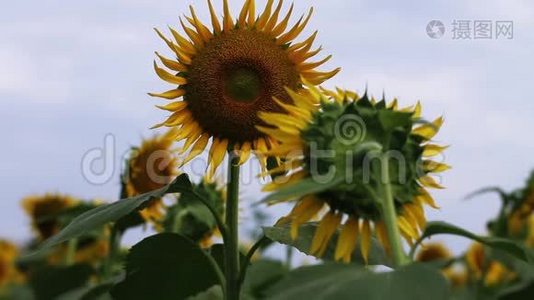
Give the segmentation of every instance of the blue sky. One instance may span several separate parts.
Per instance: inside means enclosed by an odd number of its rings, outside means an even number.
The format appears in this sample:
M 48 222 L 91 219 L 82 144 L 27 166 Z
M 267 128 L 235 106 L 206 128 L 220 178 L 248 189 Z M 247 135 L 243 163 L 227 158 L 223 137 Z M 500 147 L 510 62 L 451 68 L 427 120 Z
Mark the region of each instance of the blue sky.
M 534 65 L 534 3 L 527 1 L 409 1 L 410 5 L 396 1 L 324 1 L 298 0 L 295 11 L 303 14 L 309 5 L 317 8 L 307 32 L 319 28 L 318 43 L 324 46 L 324 53 L 334 54 L 329 67 L 341 66 L 344 70 L 326 85 L 364 91 L 366 84 L 372 94 L 380 96 L 384 91 L 389 98 L 398 97 L 402 104 L 410 105 L 421 99 L 425 116 L 430 120 L 442 114 L 447 120 L 437 140 L 451 146 L 444 159 L 455 168 L 441 178 L 448 189 L 434 193 L 442 209 L 428 214 L 430 219 L 445 220 L 483 233 L 486 219 L 494 214 L 498 206 L 497 198 L 490 196 L 468 202 L 460 200 L 469 192 L 491 184 L 511 188 L 520 186 L 534 165 L 534 140 L 529 137 L 534 126 L 534 102 L 530 98 L 534 93 L 531 76 Z M 83 178 L 80 165 L 83 155 L 90 149 L 103 146 L 105 134 L 112 133 L 116 141 L 116 167 L 127 149 L 152 133 L 148 128 L 166 115 L 153 107 L 160 102 L 147 96 L 147 92 L 164 90 L 168 87 L 153 74 L 152 63 L 155 50 L 166 52 L 165 46 L 153 32 L 152 27 L 176 26 L 178 16 L 187 12 L 187 5 L 194 4 L 203 20 L 207 18 L 205 1 L 160 1 L 136 0 L 73 2 L 43 0 L 39 1 L 11 1 L 0 11 L 0 111 L 2 146 L 0 150 L 0 183 L 3 198 L 0 202 L 0 236 L 22 241 L 30 235 L 28 220 L 20 209 L 19 200 L 26 195 L 51 191 L 69 193 L 82 198 L 101 198 L 112 202 L 118 193 L 118 178 L 101 185 L 92 185 Z M 514 20 L 514 40 L 452 40 L 450 29 L 454 19 L 481 20 Z M 430 39 L 425 32 L 426 24 L 433 19 L 444 21 L 447 31 L 442 39 Z M 261 198 L 257 182 L 244 187 L 243 202 L 249 203 Z M 467 242 L 460 239 L 448 239 L 456 250 L 461 250 Z M 231 1 L 235 12 L 242 1 Z M 279 214 L 280 209 L 268 209 Z

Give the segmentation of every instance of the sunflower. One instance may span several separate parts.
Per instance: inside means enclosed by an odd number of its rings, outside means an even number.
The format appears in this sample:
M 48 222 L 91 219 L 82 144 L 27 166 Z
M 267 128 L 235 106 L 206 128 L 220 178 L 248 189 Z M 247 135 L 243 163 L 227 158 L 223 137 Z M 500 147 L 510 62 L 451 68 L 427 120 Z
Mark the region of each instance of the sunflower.
M 517 274 L 509 269 L 507 266 L 497 260 L 491 259 L 482 244 L 478 243 L 474 243 L 469 248 L 465 255 L 465 260 L 471 275 L 471 280 L 483 282 L 485 286 L 490 287 L 496 286 L 516 279 Z
M 424 245 L 422 250 L 417 254 L 416 260 L 422 262 L 429 262 L 433 261 L 446 260 L 452 258 L 452 255 L 449 249 L 440 243 L 433 243 Z
M 22 200 L 22 206 L 25 211 L 32 219 L 32 227 L 37 233 L 40 239 L 43 240 L 47 239 L 59 232 L 61 225 L 57 217 L 57 215 L 63 211 L 76 205 L 80 201 L 70 196 L 50 193 L 42 196 L 30 196 Z
M 423 262 L 427 262 L 444 261 L 451 260 L 453 256 L 450 250 L 444 245 L 440 243 L 431 243 L 424 245 L 422 249 L 418 254 L 415 261 Z M 456 268 L 459 266 L 452 264 L 448 264 L 441 269 L 442 274 L 449 280 L 453 287 L 461 287 L 466 283 L 467 279 L 467 273 L 465 268 Z
M 76 248 L 76 251 L 74 255 L 74 263 L 80 263 L 89 264 L 97 266 L 98 264 L 102 263 L 107 256 L 109 251 L 109 242 L 105 238 L 108 236 L 104 235 L 97 239 L 84 239 L 79 242 Z M 65 258 L 68 254 L 68 247 L 65 245 L 63 245 L 54 250 L 47 258 L 47 263 L 51 265 L 61 265 L 65 263 Z
M 0 240 L 0 289 L 7 284 L 19 282 L 22 280 L 22 274 L 20 274 L 15 265 L 15 262 L 18 255 L 18 250 L 16 246 L 10 242 L 4 240 Z
M 321 219 L 311 245 L 311 253 L 319 257 L 323 255 L 330 240 L 340 225 L 344 221 L 337 243 L 335 254 L 337 260 L 350 261 L 359 236 L 362 256 L 367 260 L 373 230 L 387 252 L 390 248 L 382 215 L 379 193 L 381 189 L 381 167 L 376 165 L 376 160 L 367 160 L 373 152 L 365 148 L 379 147 L 385 152 L 400 155 L 404 162 L 404 168 L 388 159 L 390 173 L 397 171 L 404 176 L 392 179 L 391 183 L 398 216 L 398 226 L 403 237 L 411 244 L 418 239 L 426 221 L 422 205 L 437 206 L 426 188 L 442 188 L 429 174 L 447 170 L 449 166 L 425 158 L 436 155 L 446 148 L 430 142 L 442 125 L 443 119 L 439 118 L 432 122 L 420 125 L 421 105 L 398 110 L 396 100 L 389 105 L 383 100 L 378 102 L 365 96 L 359 98 L 354 92 L 339 90 L 335 91 L 321 90 L 308 83 L 308 89 L 297 92 L 288 91 L 296 104 L 279 103 L 288 114 L 272 113 L 259 113 L 260 117 L 270 126 L 258 126 L 259 130 L 276 140 L 279 146 L 265 154 L 280 156 L 285 162 L 279 167 L 272 170 L 267 174 L 286 173 L 264 187 L 267 192 L 280 190 L 302 181 L 316 182 L 314 177 L 326 175 L 334 168 L 339 176 L 348 176 L 332 183 L 319 192 L 310 193 L 298 198 L 293 210 L 282 221 L 291 223 L 291 236 L 296 239 L 299 226 L 317 216 Z M 334 155 L 318 155 L 317 150 L 328 151 Z M 279 201 L 288 201 L 293 199 L 279 199 Z
M 174 132 L 176 130 L 172 129 L 166 133 L 161 135 L 156 135 L 151 138 L 144 140 L 139 148 L 133 149 L 132 154 L 128 162 L 128 171 L 125 176 L 126 186 L 126 193 L 128 197 L 132 197 L 158 189 L 170 183 L 178 173 L 177 170 L 177 160 L 172 149 Z M 165 211 L 162 199 L 155 199 L 150 201 L 146 208 L 140 211 L 141 216 L 147 221 L 158 222 L 163 219 Z
M 172 51 L 175 57 L 171 59 L 156 53 L 162 64 L 171 71 L 167 71 L 154 63 L 155 70 L 158 76 L 165 81 L 173 84 L 175 88 L 160 94 L 151 93 L 148 95 L 173 100 L 182 97 L 183 101 L 173 102 L 160 108 L 172 113 L 167 120 L 156 126 L 181 127 L 175 137 L 177 141 L 185 140 L 184 152 L 190 151 L 184 161 L 186 163 L 201 153 L 212 139 L 211 147 L 209 151 L 208 174 L 212 176 L 225 157 L 227 149 L 234 149 L 243 164 L 254 150 L 264 151 L 273 146 L 273 140 L 255 128 L 263 122 L 256 116 L 259 111 L 282 112 L 273 97 L 287 103 L 292 102 L 283 88 L 300 89 L 302 77 L 315 84 L 319 84 L 337 74 L 339 69 L 328 72 L 320 72 L 315 69 L 329 60 L 331 55 L 317 62 L 307 62 L 321 51 L 321 47 L 312 51 L 317 32 L 301 42 L 292 42 L 303 32 L 311 17 L 313 9 L 306 15 L 301 17 L 292 27 L 288 26 L 293 10 L 293 4 L 286 14 L 282 15 L 283 0 L 279 0 L 275 5 L 274 0 L 268 0 L 265 9 L 257 17 L 254 0 L 246 0 L 238 17 L 234 19 L 231 15 L 227 0 L 223 1 L 224 15 L 220 21 L 210 0 L 207 0 L 213 28 L 209 28 L 200 21 L 192 7 L 190 16 L 180 20 L 185 36 L 170 27 L 174 41 L 166 37 L 159 31 L 155 30 Z M 263 167 L 266 163 L 266 157 L 259 157 Z
M 511 236 L 516 237 L 520 236 L 528 231 L 528 221 L 529 217 L 533 215 L 534 209 L 534 189 L 528 187 L 525 193 L 526 195 L 523 200 L 519 204 L 510 214 L 507 221 L 508 228 L 508 232 Z

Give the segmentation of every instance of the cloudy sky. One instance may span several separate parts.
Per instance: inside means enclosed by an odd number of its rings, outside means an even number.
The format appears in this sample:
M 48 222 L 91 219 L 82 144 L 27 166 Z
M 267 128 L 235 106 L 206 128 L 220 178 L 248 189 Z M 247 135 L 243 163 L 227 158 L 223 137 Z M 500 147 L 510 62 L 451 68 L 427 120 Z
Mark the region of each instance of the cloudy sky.
M 155 50 L 165 52 L 165 47 L 153 32 L 153 27 L 177 26 L 178 15 L 187 13 L 187 5 L 194 4 L 203 20 L 207 18 L 205 1 L 151 1 L 147 0 L 93 1 L 23 1 L 4 3 L 0 16 L 0 135 L 2 139 L 0 150 L 0 185 L 3 191 L 0 206 L 0 236 L 22 241 L 30 235 L 28 220 L 20 208 L 19 200 L 29 194 L 58 191 L 89 199 L 100 198 L 113 201 L 118 193 L 118 169 L 121 157 L 129 147 L 152 133 L 148 128 L 166 115 L 153 107 L 159 102 L 147 96 L 146 92 L 163 90 L 167 87 L 153 74 L 152 63 Z M 317 8 L 307 31 L 320 30 L 318 42 L 324 46 L 325 52 L 335 55 L 328 67 L 342 66 L 343 72 L 326 84 L 362 91 L 368 86 L 370 92 L 378 96 L 384 92 L 388 98 L 398 97 L 402 104 L 410 105 L 421 99 L 424 106 L 424 116 L 430 120 L 442 114 L 447 120 L 437 140 L 451 146 L 444 159 L 455 168 L 443 175 L 442 182 L 448 189 L 434 193 L 442 209 L 428 214 L 431 219 L 448 221 L 483 233 L 486 219 L 495 213 L 499 203 L 495 197 L 489 196 L 468 202 L 461 200 L 466 194 L 481 187 L 495 184 L 510 190 L 521 185 L 534 165 L 534 139 L 529 138 L 534 127 L 534 102 L 530 99 L 534 93 L 531 74 L 534 69 L 534 3 L 527 1 L 411 1 L 409 6 L 396 1 L 298 0 L 294 11 L 304 13 L 309 5 Z M 514 22 L 514 39 L 493 38 L 488 40 L 454 40 L 451 32 L 453 20 L 482 20 Z M 81 171 L 82 159 L 90 149 L 102 149 L 107 134 L 114 135 L 113 159 L 106 160 L 107 172 L 115 172 L 113 179 L 97 185 L 88 182 Z M 440 39 L 430 39 L 425 30 L 430 20 L 440 20 L 445 24 L 446 34 Z M 243 201 L 252 202 L 261 198 L 256 183 L 244 187 Z M 456 250 L 461 250 L 467 242 L 460 239 L 448 239 Z M 242 1 L 231 1 L 235 10 Z

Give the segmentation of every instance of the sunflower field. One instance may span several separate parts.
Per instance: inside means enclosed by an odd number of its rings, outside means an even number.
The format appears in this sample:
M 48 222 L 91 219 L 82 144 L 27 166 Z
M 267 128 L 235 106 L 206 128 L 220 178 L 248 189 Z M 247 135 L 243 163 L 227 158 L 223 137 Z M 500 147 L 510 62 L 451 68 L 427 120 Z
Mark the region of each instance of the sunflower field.
M 497 187 L 481 188 L 467 198 L 485 198 L 489 192 L 500 196 L 500 211 L 487 222 L 487 234 L 476 234 L 448 222 L 427 220 L 426 212 L 439 209 L 440 201 L 432 196 L 433 190 L 444 189 L 439 179 L 452 167 L 440 159 L 449 146 L 436 141 L 445 118 L 425 114 L 421 101 L 402 107 L 400 101 L 339 88 L 329 89 L 323 85 L 340 72 L 340 68 L 324 70 L 323 65 L 332 58 L 315 45 L 317 32 L 304 36 L 314 9 L 302 13 L 280 0 L 244 0 L 235 15 L 227 0 L 210 0 L 196 9 L 206 10 L 210 20 L 199 19 L 194 7 L 178 20 L 177 28 L 155 29 L 166 55 L 155 51 L 154 73 L 170 86 L 167 91 L 151 92 L 165 118 L 151 128 L 157 132 L 129 150 L 120 179 L 120 196 L 114 201 L 88 201 L 58 192 L 28 196 L 20 201 L 32 230 L 32 239 L 22 244 L 0 239 L 0 299 L 102 299 L 187 299 L 191 300 L 316 299 L 481 299 L 534 299 L 534 173 L 512 192 Z M 252 219 L 241 218 L 240 197 L 243 164 L 259 164 L 256 176 L 265 180 L 259 199 L 250 209 L 257 211 Z M 471 240 L 472 244 L 459 255 L 431 237 L 449 235 Z M 124 243 L 125 233 L 136 228 L 150 229 L 154 233 L 131 246 Z M 289 213 L 277 215 L 275 222 L 266 226 L 261 222 L 264 212 L 279 206 L 290 206 Z M 207 157 L 207 167 L 199 180 L 185 171 L 190 163 Z M 265 255 L 273 246 L 284 250 L 286 255 Z M 253 229 L 253 239 L 242 236 L 245 229 Z M 293 260 L 297 254 L 306 259 Z M 292 16 L 302 15 L 296 22 Z

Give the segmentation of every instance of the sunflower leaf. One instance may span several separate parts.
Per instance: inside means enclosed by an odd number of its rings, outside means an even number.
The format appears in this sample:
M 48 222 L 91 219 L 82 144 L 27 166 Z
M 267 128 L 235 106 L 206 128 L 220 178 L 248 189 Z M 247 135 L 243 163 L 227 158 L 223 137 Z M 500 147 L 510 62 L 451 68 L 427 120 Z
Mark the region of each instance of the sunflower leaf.
M 297 249 L 305 254 L 310 255 L 310 249 L 317 225 L 316 223 L 311 223 L 300 226 L 298 236 L 294 241 L 291 237 L 290 232 L 290 226 L 264 227 L 264 234 L 270 239 L 279 243 L 291 246 Z M 372 239 L 371 246 L 369 253 L 368 264 L 373 265 L 391 265 L 383 249 L 376 239 Z M 334 261 L 335 245 L 339 233 L 335 233 L 330 242 L 325 253 L 321 258 L 326 261 Z M 364 265 L 365 263 L 360 251 L 359 242 L 358 243 L 350 261 L 357 264 Z
M 418 241 L 412 249 L 412 255 L 414 252 L 416 247 L 425 239 L 431 236 L 442 234 L 447 234 L 460 236 L 474 240 L 485 245 L 505 252 L 523 261 L 534 264 L 534 254 L 532 251 L 525 248 L 521 245 L 511 240 L 497 237 L 485 237 L 477 235 L 454 225 L 443 222 L 429 222 L 425 230 Z
M 389 299 L 404 300 L 449 299 L 449 289 L 445 278 L 434 268 L 421 264 L 414 264 L 402 267 L 391 272 L 374 273 L 353 265 L 337 264 L 320 265 L 300 267 L 292 271 L 286 276 L 264 292 L 265 298 L 275 300 L 310 299 L 363 299 L 370 300 Z
M 111 293 L 114 299 L 185 299 L 199 294 L 220 283 L 215 270 L 206 252 L 186 237 L 173 233 L 162 233 L 147 238 L 132 247 L 128 255 L 126 265 L 126 278 L 112 288 Z
M 34 274 L 33 274 L 29 284 L 32 288 L 36 299 L 58 299 L 60 295 L 64 294 L 67 292 L 73 291 L 86 285 L 92 275 L 94 275 L 95 271 L 91 266 L 84 264 L 78 264 L 67 267 L 48 266 L 39 270 Z
M 160 198 L 169 193 L 187 193 L 192 191 L 192 185 L 187 175 L 183 174 L 178 177 L 170 184 L 166 186 L 148 193 L 125 199 L 120 200 L 110 204 L 99 206 L 80 215 L 65 227 L 61 232 L 44 242 L 38 251 L 28 255 L 31 257 L 40 253 L 40 252 L 79 236 L 86 232 L 104 225 L 118 220 L 132 212 L 146 205 L 150 200 Z

